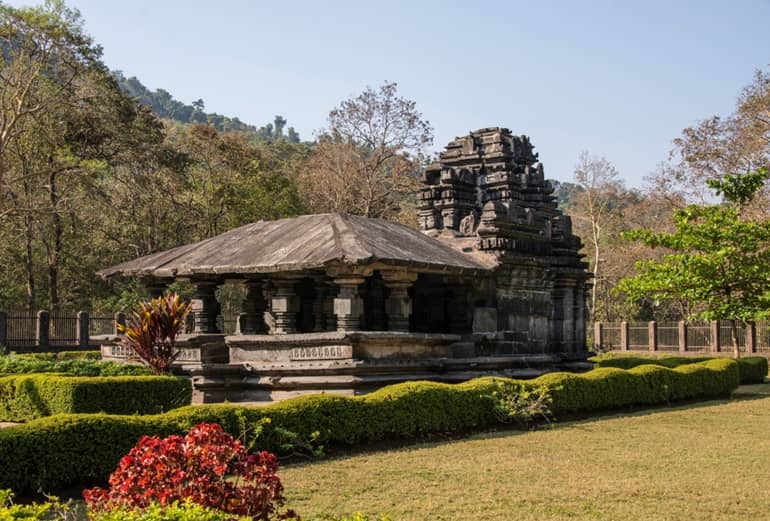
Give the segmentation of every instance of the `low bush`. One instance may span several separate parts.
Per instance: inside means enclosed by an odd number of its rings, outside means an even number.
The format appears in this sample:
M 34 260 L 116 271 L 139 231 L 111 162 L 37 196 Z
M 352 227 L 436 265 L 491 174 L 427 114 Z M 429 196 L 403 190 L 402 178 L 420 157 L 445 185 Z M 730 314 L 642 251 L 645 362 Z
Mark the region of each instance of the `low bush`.
M 189 404 L 191 400 L 191 382 L 186 378 L 148 376 L 80 377 L 45 373 L 43 374 L 15 375 L 0 377 L 0 421 L 25 421 L 61 413 L 92 413 L 105 412 L 113 414 L 156 414 Z
M 101 352 L 98 350 L 78 350 L 76 351 L 42 352 L 24 353 L 16 354 L 15 356 L 28 359 L 37 360 L 53 361 L 72 360 L 100 360 L 101 356 Z
M 76 376 L 114 376 L 147 375 L 151 374 L 148 368 L 138 365 L 116 362 L 85 359 L 72 357 L 68 355 L 59 359 L 48 359 L 43 356 L 13 355 L 0 355 L 0 375 L 15 374 L 44 373 L 58 373 Z
M 177 502 L 170 505 L 163 506 L 154 504 L 145 509 L 127 510 L 123 509 L 101 512 L 94 512 L 89 514 L 89 520 L 94 521 L 251 521 L 252 517 L 236 517 L 224 511 L 208 508 L 190 502 L 182 503 Z
M 502 385 L 515 384 L 528 391 L 547 388 L 550 398 L 550 408 L 557 419 L 567 415 L 642 405 L 663 404 L 676 400 L 728 396 L 738 385 L 738 365 L 731 359 L 719 359 L 670 369 L 649 364 L 628 371 L 612 368 L 601 368 L 583 374 L 551 373 L 533 380 L 521 381 L 489 377 L 454 385 L 429 382 L 412 382 L 386 387 L 370 394 L 354 398 L 330 395 L 305 396 L 262 407 L 251 408 L 229 404 L 184 407 L 164 414 L 142 416 L 62 415 L 36 420 L 20 426 L 0 430 L 0 488 L 10 487 L 19 492 L 41 488 L 45 490 L 104 481 L 122 456 L 144 435 L 182 434 L 198 423 L 219 423 L 229 433 L 261 449 L 279 453 L 286 439 L 280 433 L 286 431 L 327 446 L 351 445 L 385 439 L 406 438 L 435 433 L 461 432 L 499 424 L 499 406 L 494 397 Z
M 720 359 L 716 357 L 691 357 L 669 356 L 642 356 L 634 355 L 630 356 L 611 354 L 604 354 L 591 359 L 597 367 L 613 367 L 627 370 L 642 365 L 657 365 L 670 368 L 674 368 L 685 365 Z M 768 374 L 768 360 L 763 357 L 745 357 L 734 359 L 738 365 L 741 385 L 762 383 Z
M 207 508 L 191 502 L 176 502 L 163 506 L 154 503 L 147 508 L 134 510 L 118 509 L 107 511 L 90 512 L 87 517 L 91 521 L 251 521 L 250 517 L 236 517 L 231 514 L 218 510 Z M 9 490 L 0 490 L 0 520 L 27 520 L 31 521 L 42 520 L 64 520 L 85 519 L 86 513 L 83 505 L 70 501 L 65 503 L 53 498 L 43 503 L 13 504 L 14 494 Z

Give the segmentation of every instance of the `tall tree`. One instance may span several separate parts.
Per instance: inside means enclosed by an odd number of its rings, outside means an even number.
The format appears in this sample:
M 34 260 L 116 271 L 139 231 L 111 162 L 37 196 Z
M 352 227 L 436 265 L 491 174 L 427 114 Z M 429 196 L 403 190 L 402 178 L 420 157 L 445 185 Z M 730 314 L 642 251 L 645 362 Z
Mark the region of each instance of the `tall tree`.
M 10 143 L 21 135 L 24 120 L 55 109 L 63 99 L 69 96 L 73 84 L 90 70 L 106 70 L 100 60 L 102 50 L 83 31 L 83 22 L 78 11 L 68 8 L 62 0 L 47 0 L 43 6 L 36 7 L 14 8 L 0 3 L 0 93 L 0 182 L 6 173 L 5 152 Z
M 590 250 L 590 261 L 593 277 L 590 310 L 591 317 L 595 317 L 597 306 L 597 296 L 606 285 L 602 269 L 604 260 L 602 256 L 603 248 L 606 241 L 607 228 L 612 220 L 616 220 L 622 197 L 625 190 L 615 167 L 606 158 L 593 156 L 584 151 L 580 155 L 574 171 L 574 179 L 578 188 L 572 196 L 572 215 L 578 222 L 583 221 L 588 228 L 587 243 Z
M 647 228 L 631 232 L 625 236 L 654 248 L 663 248 L 669 251 L 661 260 L 637 263 L 638 275 L 621 281 L 617 291 L 627 293 L 632 299 L 653 298 L 664 300 L 678 297 L 687 300 L 698 306 L 691 314 L 691 318 L 730 321 L 733 350 L 736 357 L 740 356 L 737 321 L 750 321 L 770 317 L 770 219 L 747 216 L 746 208 L 768 177 L 766 168 L 745 174 L 736 174 L 708 180 L 708 185 L 725 199 L 725 203 L 717 205 L 691 205 L 675 213 L 675 231 L 671 233 L 659 233 Z
M 745 173 L 770 165 L 770 72 L 758 70 L 755 74 L 753 81 L 740 92 L 734 113 L 724 116 L 713 116 L 683 130 L 681 136 L 674 140 L 674 148 L 670 155 L 671 162 L 663 167 L 657 175 L 659 185 L 688 196 L 692 200 L 703 202 L 708 197 L 709 189 L 706 180 L 718 179 L 736 172 Z
M 315 211 L 343 211 L 370 217 L 395 218 L 403 212 L 419 183 L 418 175 L 426 149 L 432 142 L 432 127 L 417 110 L 415 102 L 398 96 L 396 83 L 385 83 L 376 91 L 369 87 L 359 96 L 344 101 L 329 114 L 329 126 L 323 134 L 301 177 L 301 189 Z

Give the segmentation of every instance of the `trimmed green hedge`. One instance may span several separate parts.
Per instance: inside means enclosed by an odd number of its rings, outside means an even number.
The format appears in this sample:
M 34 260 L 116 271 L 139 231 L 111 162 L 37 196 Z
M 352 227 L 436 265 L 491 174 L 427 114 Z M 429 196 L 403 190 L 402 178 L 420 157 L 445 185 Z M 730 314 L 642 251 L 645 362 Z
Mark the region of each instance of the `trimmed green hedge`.
M 37 360 L 57 361 L 70 360 L 92 360 L 96 361 L 101 359 L 101 352 L 98 350 L 76 350 L 74 351 L 44 352 L 20 353 L 14 355 L 19 357 Z
M 15 374 L 44 373 L 61 373 L 76 376 L 114 376 L 147 375 L 151 374 L 150 370 L 144 366 L 118 362 L 73 358 L 68 355 L 60 359 L 51 359 L 44 357 L 21 355 L 0 355 L 0 375 Z
M 613 367 L 627 370 L 642 365 L 657 365 L 672 368 L 684 365 L 719 359 L 718 357 L 690 357 L 668 356 L 657 357 L 653 356 L 630 356 L 609 354 L 598 356 L 591 359 L 597 367 Z M 763 357 L 744 357 L 735 360 L 738 364 L 741 385 L 762 383 L 768 374 L 768 360 Z
M 127 364 L 122 362 L 111 362 L 74 358 L 52 359 L 32 357 L 25 355 L 0 355 L 0 375 L 15 374 L 46 373 L 60 373 L 75 376 L 135 376 L 151 374 L 150 370 L 142 365 Z
M 326 446 L 350 445 L 385 439 L 406 438 L 427 434 L 465 431 L 491 426 L 498 422 L 493 395 L 503 385 L 514 385 L 520 388 L 549 388 L 553 396 L 552 408 L 557 418 L 571 414 L 638 405 L 663 404 L 673 400 L 728 396 L 738 385 L 738 366 L 732 359 L 720 359 L 671 369 L 648 365 L 628 371 L 610 368 L 597 369 L 584 374 L 554 373 L 526 381 L 497 378 L 482 378 L 455 385 L 426 382 L 405 383 L 387 387 L 370 394 L 354 398 L 331 395 L 304 396 L 263 407 L 246 407 L 229 404 L 184 407 L 164 414 L 143 416 L 91 415 L 57 415 L 0 431 L 0 488 L 11 488 L 20 493 L 37 489 L 50 490 L 81 484 L 89 485 L 105 480 L 121 458 L 143 434 L 164 436 L 174 433 L 182 434 L 198 422 L 217 422 L 233 435 L 249 441 L 259 431 L 255 447 L 280 453 L 281 429 L 292 431 L 304 439 L 315 439 Z
M 189 404 L 191 400 L 191 382 L 185 378 L 153 376 L 77 377 L 54 374 L 32 374 L 0 377 L 0 421 L 24 421 L 62 413 L 90 413 L 105 412 L 113 414 L 156 414 Z

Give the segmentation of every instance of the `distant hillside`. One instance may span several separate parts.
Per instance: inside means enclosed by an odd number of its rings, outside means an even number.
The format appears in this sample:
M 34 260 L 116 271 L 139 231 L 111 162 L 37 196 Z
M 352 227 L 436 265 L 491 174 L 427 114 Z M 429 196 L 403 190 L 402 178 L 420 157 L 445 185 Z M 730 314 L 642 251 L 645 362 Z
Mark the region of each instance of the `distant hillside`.
M 269 123 L 259 128 L 243 122 L 237 117 L 232 118 L 215 113 L 207 113 L 202 99 L 195 100 L 189 105 L 177 100 L 167 91 L 163 89 L 150 90 L 146 87 L 135 77 L 126 78 L 122 71 L 114 71 L 113 74 L 122 90 L 137 101 L 150 107 L 161 118 L 174 120 L 183 123 L 206 123 L 210 124 L 220 131 L 242 131 L 252 133 L 257 141 L 287 141 L 295 143 L 300 142 L 299 134 L 291 127 L 286 128 L 286 119 L 279 115 L 276 116 L 273 123 Z

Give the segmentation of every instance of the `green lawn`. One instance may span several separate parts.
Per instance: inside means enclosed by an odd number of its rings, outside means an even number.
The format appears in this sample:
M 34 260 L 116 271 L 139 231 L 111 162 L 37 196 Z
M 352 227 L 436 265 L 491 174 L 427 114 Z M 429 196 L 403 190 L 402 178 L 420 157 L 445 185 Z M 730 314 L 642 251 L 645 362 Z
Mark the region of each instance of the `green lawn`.
M 419 519 L 442 520 L 554 520 L 761 520 L 770 518 L 770 384 L 741 388 L 744 398 L 728 402 L 713 402 L 561 424 L 541 431 L 479 434 L 460 441 L 419 445 L 403 449 L 346 457 L 282 468 L 281 473 L 289 504 L 307 519 L 325 513 L 389 513 L 394 521 Z

